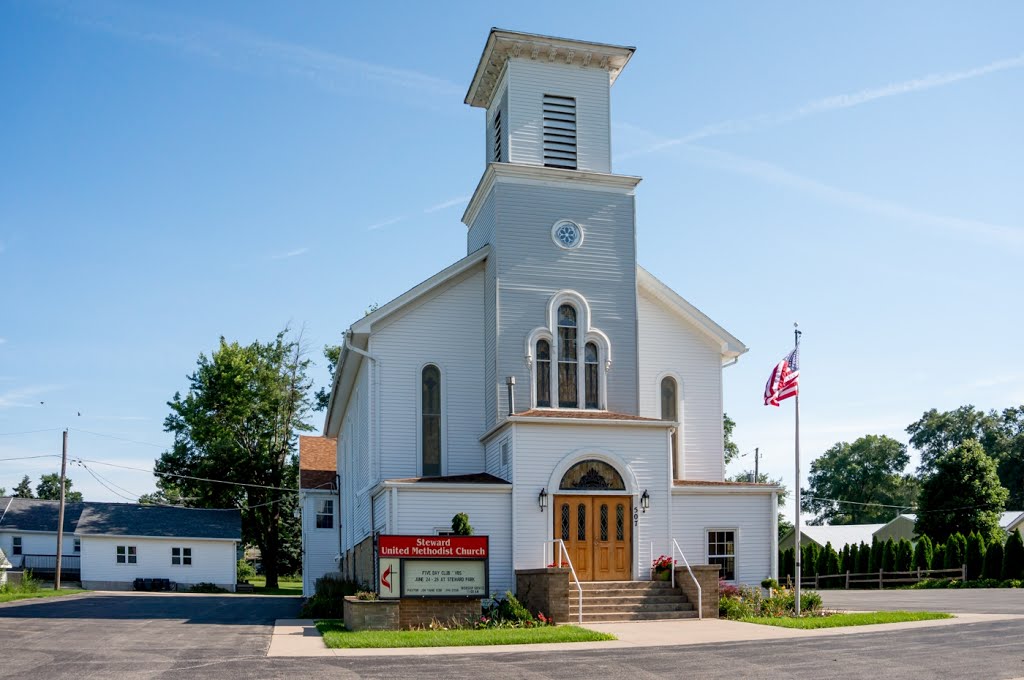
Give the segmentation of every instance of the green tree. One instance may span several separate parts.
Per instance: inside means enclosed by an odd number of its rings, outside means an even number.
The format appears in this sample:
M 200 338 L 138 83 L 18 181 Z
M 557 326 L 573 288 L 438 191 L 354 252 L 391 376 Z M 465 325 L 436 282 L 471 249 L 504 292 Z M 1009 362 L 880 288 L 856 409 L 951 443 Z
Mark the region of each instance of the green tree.
M 326 386 L 319 388 L 316 392 L 314 398 L 314 410 L 319 411 L 325 410 L 329 404 L 337 365 L 341 354 L 342 345 L 325 345 L 323 349 L 323 354 L 327 362 L 327 366 L 329 374 L 329 378 Z
M 458 536 L 468 536 L 473 535 L 474 530 L 469 521 L 469 516 L 465 513 L 457 513 L 452 519 L 451 527 L 454 534 Z
M 950 536 L 945 545 L 944 566 L 947 569 L 958 569 L 965 565 L 967 544 L 965 537 L 961 533 L 957 532 Z
M 933 551 L 932 570 L 945 569 L 945 559 L 946 549 L 944 544 L 940 543 L 936 543 Z
M 844 442 L 837 443 L 811 463 L 808 489 L 803 492 L 802 509 L 817 516 L 809 523 L 816 524 L 856 524 L 885 522 L 891 518 L 892 509 L 884 506 L 889 505 L 912 507 L 917 487 L 916 480 L 910 475 L 903 472 L 910 459 L 904 444 L 886 436 L 868 435 L 858 439 L 851 444 Z
M 210 357 L 200 353 L 195 372 L 189 376 L 189 392 L 183 396 L 178 392 L 167 405 L 172 409 L 163 426 L 174 435 L 174 445 L 156 461 L 155 473 L 222 480 L 227 484 L 186 478 L 161 476 L 159 485 L 167 494 L 172 486 L 188 498 L 188 505 L 198 507 L 238 507 L 242 512 L 243 543 L 256 545 L 262 553 L 267 588 L 277 588 L 279 574 L 293 571 L 301 562 L 299 525 L 293 514 L 297 498 L 297 462 L 295 454 L 298 432 L 313 429 L 302 422 L 309 409 L 310 382 L 305 375 L 310 362 L 302 356 L 301 339 L 286 339 L 287 329 L 270 342 L 245 345 L 223 339 Z
M 911 571 L 913 560 L 913 547 L 910 541 L 904 538 L 899 541 L 896 548 L 896 558 L 895 571 Z
M 60 501 L 60 475 L 56 473 L 47 474 L 41 475 L 39 484 L 36 487 L 36 497 L 45 500 Z M 79 503 L 83 501 L 83 497 L 81 492 L 71 491 L 72 481 L 69 477 L 65 477 L 65 503 Z
M 934 472 L 924 480 L 919 497 L 915 534 L 924 534 L 943 541 L 954 532 L 975 531 L 987 539 L 992 539 L 1001 531 L 999 523 L 1008 492 L 999 482 L 995 463 L 975 440 L 969 440 L 951 451 L 941 454 L 934 463 Z
M 870 551 L 868 572 L 876 572 L 882 569 L 883 549 L 883 542 L 879 541 L 878 538 L 873 536 Z
M 818 555 L 815 567 L 815 574 L 821 576 L 830 574 L 830 568 L 831 558 L 835 551 L 830 541 L 825 546 Z
M 851 548 L 850 544 L 845 544 L 840 555 L 840 562 L 839 573 L 845 573 L 851 570 Z
M 783 578 L 788 577 L 792 578 L 795 577 L 795 551 L 792 547 L 784 551 L 782 563 L 783 567 Z
M 184 505 L 185 501 L 182 497 L 180 490 L 168 482 L 164 484 L 162 488 L 157 489 L 154 493 L 146 494 L 142 495 L 138 500 L 138 504 L 149 505 L 168 505 L 177 506 Z
M 1024 578 L 1024 543 L 1019 527 L 1010 536 L 1005 544 L 1002 564 L 1001 577 L 1003 580 L 1012 579 L 1020 579 Z
M 724 452 L 724 462 L 726 466 L 739 455 L 739 450 L 737 445 L 733 440 L 733 433 L 736 423 L 729 417 L 727 413 L 723 413 Z
M 916 543 L 914 550 L 914 558 L 913 565 L 915 569 L 920 569 L 924 571 L 931 569 L 933 554 L 933 548 L 931 540 L 928 536 L 921 536 Z
M 871 548 L 866 543 L 862 541 L 859 546 L 858 551 L 858 557 L 855 571 L 858 573 L 867 573 L 872 570 L 869 568 L 871 556 Z
M 14 487 L 13 491 L 14 497 L 21 498 L 34 498 L 34 496 L 31 485 L 31 481 L 28 475 L 25 475 L 19 484 Z
M 967 538 L 967 544 L 965 560 L 966 568 L 966 576 L 968 580 L 976 580 L 982 577 L 986 547 L 985 539 L 977 533 L 972 531 Z
M 983 570 L 983 574 L 984 578 L 998 580 L 1001 576 L 1004 552 L 1002 543 L 997 540 L 993 540 L 989 545 L 986 552 Z
M 881 570 L 888 572 L 896 571 L 896 545 L 891 537 L 887 538 L 883 546 Z
M 781 478 L 775 479 L 771 478 L 765 473 L 759 473 L 755 481 L 762 484 L 772 484 L 780 487 L 777 497 L 777 504 L 780 509 L 777 514 L 778 536 L 780 539 L 793 529 L 793 524 L 787 520 L 781 509 L 784 508 L 789 493 L 787 488 L 782 482 Z M 745 483 L 749 481 L 750 477 L 748 473 L 741 472 L 729 477 L 730 481 Z

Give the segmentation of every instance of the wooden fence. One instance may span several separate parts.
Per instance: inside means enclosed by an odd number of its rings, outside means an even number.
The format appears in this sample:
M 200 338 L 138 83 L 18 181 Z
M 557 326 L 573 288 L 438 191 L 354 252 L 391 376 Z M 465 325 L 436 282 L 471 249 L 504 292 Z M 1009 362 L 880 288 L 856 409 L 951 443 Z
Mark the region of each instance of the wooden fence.
M 879 570 L 878 572 L 860 573 L 847 572 L 843 574 L 831 575 L 822 575 L 811 577 L 801 577 L 801 588 L 826 589 L 878 587 L 880 590 L 888 585 L 904 585 L 917 583 L 925 579 L 940 578 L 958 578 L 966 581 L 966 564 L 958 568 L 952 569 L 900 571 L 901 572 Z

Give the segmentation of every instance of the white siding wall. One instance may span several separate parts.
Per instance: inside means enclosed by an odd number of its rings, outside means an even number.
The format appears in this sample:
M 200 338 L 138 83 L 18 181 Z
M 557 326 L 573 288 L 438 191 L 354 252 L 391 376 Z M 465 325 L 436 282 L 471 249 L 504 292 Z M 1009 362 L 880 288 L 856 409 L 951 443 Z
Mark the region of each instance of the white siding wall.
M 510 162 L 543 166 L 543 132 L 542 101 L 545 94 L 576 97 L 578 169 L 603 173 L 611 173 L 610 126 L 610 77 L 607 71 L 596 68 L 584 68 L 546 60 L 512 59 L 507 64 L 508 86 L 508 129 L 510 137 Z
M 494 593 L 502 594 L 506 591 L 515 590 L 511 550 L 511 494 L 507 492 L 494 492 L 450 490 L 432 492 L 402 488 L 398 494 L 399 519 L 396 533 L 407 534 L 434 535 L 438 529 L 449 529 L 454 515 L 459 512 L 467 513 L 475 535 L 487 535 L 489 539 L 490 590 Z
M 337 572 L 339 566 L 335 558 L 339 553 L 338 514 L 338 498 L 336 494 L 306 491 L 302 495 L 303 579 L 303 594 L 308 597 L 314 593 L 316 580 L 328 573 Z M 321 529 L 316 527 L 316 516 L 321 500 L 334 500 L 334 515 L 333 528 Z
M 773 518 L 776 508 L 772 507 L 772 494 L 766 491 L 762 494 L 740 493 L 689 493 L 677 491 L 674 495 L 672 533 L 691 563 L 707 564 L 707 529 L 736 530 L 736 582 L 755 586 L 772 574 L 773 530 Z
M 543 568 L 542 542 L 552 537 L 554 502 L 558 480 L 551 483 L 550 477 L 554 468 L 572 453 L 574 463 L 586 459 L 596 452 L 611 454 L 625 462 L 635 475 L 637 484 L 633 502 L 634 507 L 639 507 L 639 497 L 646 488 L 650 496 L 650 510 L 638 515 L 638 525 L 633 527 L 634 543 L 634 578 L 645 579 L 650 575 L 650 544 L 654 543 L 657 557 L 658 546 L 669 543 L 669 500 L 670 466 L 666 428 L 536 424 L 518 423 L 512 426 L 515 430 L 515 485 L 513 510 L 515 517 L 515 569 Z M 547 487 L 550 501 L 546 512 L 539 511 L 537 497 L 541 489 Z
M 0 532 L 0 547 L 14 567 L 20 567 L 22 558 L 13 554 L 13 536 L 20 536 L 22 540 L 22 555 L 55 555 L 57 538 L 56 533 L 37 533 L 13 531 Z M 62 555 L 74 555 L 74 536 L 70 533 L 65 533 L 62 549 Z
M 442 474 L 452 475 L 481 472 L 484 465 L 483 448 L 478 439 L 484 428 L 483 381 L 484 355 L 483 321 L 484 315 L 484 272 L 482 266 L 457 283 L 433 296 L 374 333 L 372 341 L 373 353 L 377 356 L 380 375 L 379 413 L 383 426 L 380 430 L 380 479 L 412 477 L 420 475 L 419 407 L 421 396 L 421 372 L 426 363 L 434 363 L 441 369 L 442 391 Z
M 486 466 L 485 471 L 508 481 L 512 481 L 512 473 L 514 450 L 512 443 L 512 436 L 510 432 L 504 432 L 503 434 L 487 441 L 485 449 L 486 453 Z M 507 460 L 502 461 L 502 446 L 507 446 Z
M 136 578 L 165 578 L 180 583 L 192 584 L 206 582 L 221 585 L 233 585 L 236 581 L 236 550 L 234 541 L 192 540 L 177 538 L 142 538 L 83 536 L 81 560 L 82 581 L 117 582 L 130 583 Z M 187 547 L 192 549 L 192 566 L 175 566 L 171 564 L 171 547 Z M 116 546 L 135 546 L 137 550 L 137 564 L 117 564 L 116 559 Z
M 369 502 L 365 493 L 358 493 L 371 487 L 376 482 L 375 463 L 375 453 L 371 446 L 371 429 L 375 420 L 368 405 L 371 393 L 370 384 L 372 365 L 370 361 L 363 361 L 356 379 L 351 398 L 342 417 L 342 425 L 338 435 L 337 468 L 340 472 L 342 487 L 341 512 L 342 534 L 342 551 L 349 549 L 369 534 Z
M 638 298 L 639 338 L 639 383 L 640 416 L 660 418 L 660 382 L 665 375 L 674 375 L 679 383 L 680 397 L 680 411 L 683 421 L 681 443 L 684 455 L 684 478 L 720 482 L 724 476 L 723 456 L 721 356 L 718 348 L 702 333 L 641 291 Z

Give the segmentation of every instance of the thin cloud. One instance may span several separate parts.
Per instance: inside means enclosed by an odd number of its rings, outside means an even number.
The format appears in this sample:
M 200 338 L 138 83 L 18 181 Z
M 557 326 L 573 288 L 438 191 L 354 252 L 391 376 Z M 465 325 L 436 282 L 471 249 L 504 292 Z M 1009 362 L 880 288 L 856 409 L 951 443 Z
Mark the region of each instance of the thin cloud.
M 304 254 L 309 251 L 307 247 L 304 247 L 296 249 L 287 252 L 271 255 L 270 259 L 274 260 L 278 260 L 291 258 L 299 256 Z
M 0 345 L 2 345 L 6 343 L 7 342 L 6 338 L 2 337 L 0 337 Z
M 114 21 L 82 13 L 81 5 L 67 5 L 55 17 L 68 18 L 77 25 L 123 39 L 152 44 L 206 60 L 220 67 L 266 75 L 282 74 L 306 80 L 323 89 L 334 92 L 346 92 L 366 80 L 373 85 L 446 96 L 461 94 L 463 88 L 448 80 L 416 71 L 359 60 L 322 49 L 275 39 L 244 29 L 219 23 L 198 21 L 191 18 L 129 6 L 114 4 L 110 13 L 118 16 Z
M 688 154 L 687 158 L 705 165 L 749 176 L 773 184 L 800 190 L 826 200 L 909 224 L 937 227 L 974 237 L 980 237 L 1017 246 L 1024 246 L 1024 229 L 976 220 L 928 213 L 890 201 L 834 187 L 820 181 L 799 175 L 777 165 L 722 151 L 691 144 L 688 148 L 697 154 Z
M 857 92 L 837 95 L 810 101 L 789 111 L 727 120 L 705 126 L 677 138 L 663 139 L 643 148 L 620 155 L 619 159 L 655 152 L 713 137 L 745 133 L 790 122 L 823 113 L 859 106 L 876 100 L 928 90 L 980 77 L 997 72 L 1011 69 L 1024 68 L 1024 54 L 999 60 L 975 68 L 932 74 L 875 88 L 864 89 Z
M 407 218 L 403 216 L 399 216 L 383 221 L 373 224 L 367 227 L 367 231 L 371 231 L 380 229 L 400 222 Z
M 28 407 L 38 405 L 42 401 L 39 396 L 63 389 L 59 386 L 53 385 L 40 385 L 19 388 L 8 390 L 4 392 L 0 392 L 0 410 L 15 408 Z
M 465 204 L 473 197 L 469 195 L 462 196 L 448 200 L 427 208 L 422 211 L 427 214 L 428 214 L 440 211 L 452 207 Z

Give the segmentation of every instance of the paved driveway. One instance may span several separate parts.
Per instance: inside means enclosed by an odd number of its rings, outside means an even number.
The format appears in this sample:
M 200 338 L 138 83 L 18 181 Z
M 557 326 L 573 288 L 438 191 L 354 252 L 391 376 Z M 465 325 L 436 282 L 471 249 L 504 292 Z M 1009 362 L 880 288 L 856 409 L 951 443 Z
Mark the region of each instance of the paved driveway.
M 896 610 L 1004 614 L 1024 614 L 1024 589 L 936 589 L 930 590 L 820 590 L 825 607 L 853 610 Z
M 297 616 L 300 598 L 230 595 L 99 593 L 90 595 L 0 605 L 0 676 L 9 677 L 56 678 L 133 678 L 158 676 L 173 669 L 178 678 L 189 669 L 213 668 L 231 660 L 262 660 L 267 652 L 275 619 Z

